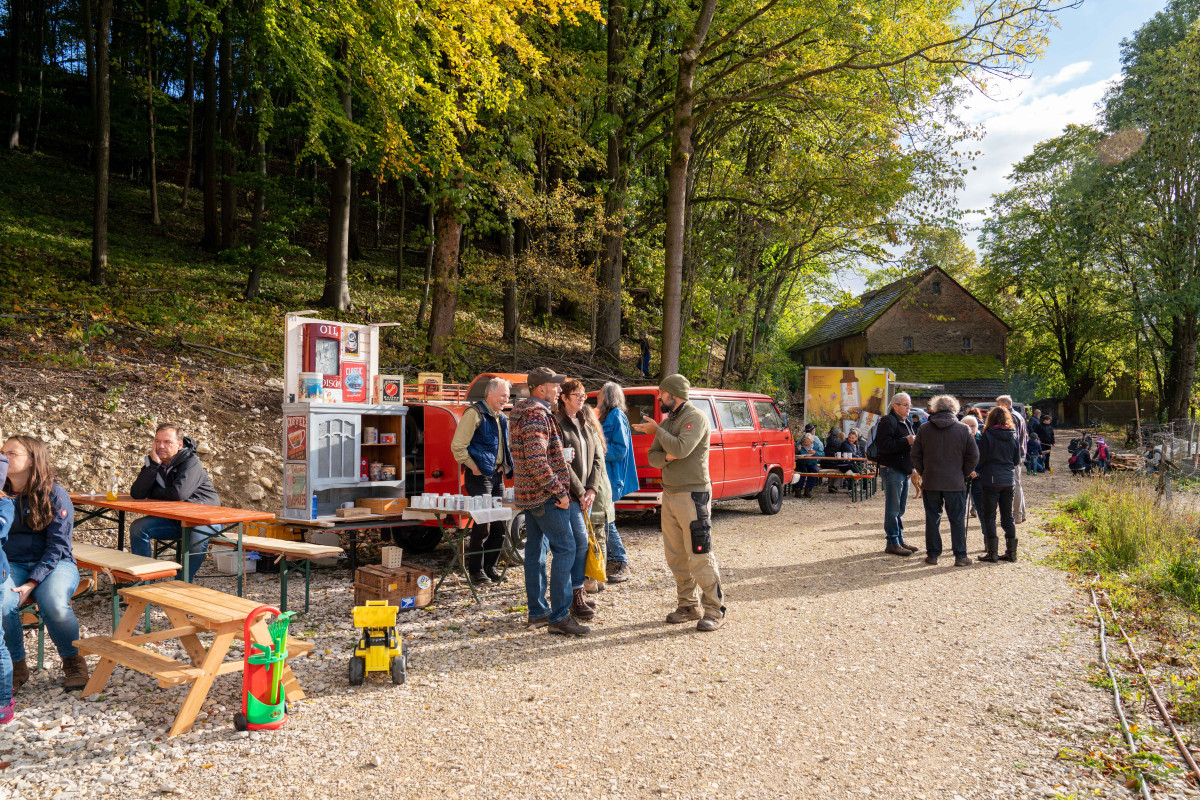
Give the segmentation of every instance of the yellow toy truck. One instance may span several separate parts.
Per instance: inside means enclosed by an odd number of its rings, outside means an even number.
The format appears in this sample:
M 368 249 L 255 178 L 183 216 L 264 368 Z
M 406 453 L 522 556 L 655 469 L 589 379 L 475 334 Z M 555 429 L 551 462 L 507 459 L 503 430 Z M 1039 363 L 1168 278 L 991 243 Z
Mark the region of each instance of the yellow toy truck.
M 398 607 L 389 605 L 385 600 L 368 600 L 364 606 L 356 606 L 353 610 L 354 625 L 361 630 L 354 655 L 349 661 L 349 684 L 356 686 L 362 685 L 369 672 L 388 672 L 393 683 L 398 685 L 404 683 L 407 677 L 407 647 L 396 626 Z

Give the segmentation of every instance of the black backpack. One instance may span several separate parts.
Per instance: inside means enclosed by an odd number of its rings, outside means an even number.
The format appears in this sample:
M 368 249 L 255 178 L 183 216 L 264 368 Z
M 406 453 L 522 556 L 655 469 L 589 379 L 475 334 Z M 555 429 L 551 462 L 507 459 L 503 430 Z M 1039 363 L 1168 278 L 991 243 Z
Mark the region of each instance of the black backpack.
M 1074 438 L 1070 440 L 1068 447 L 1068 453 L 1073 455 L 1083 447 L 1082 439 L 1078 438 Z

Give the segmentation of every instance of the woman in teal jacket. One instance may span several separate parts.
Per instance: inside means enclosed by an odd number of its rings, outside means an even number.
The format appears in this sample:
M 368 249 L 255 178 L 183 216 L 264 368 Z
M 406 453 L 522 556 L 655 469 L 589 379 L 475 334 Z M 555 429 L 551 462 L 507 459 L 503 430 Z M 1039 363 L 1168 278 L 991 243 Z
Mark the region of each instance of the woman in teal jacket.
M 606 382 L 599 392 L 597 409 L 606 441 L 605 466 L 612 492 L 613 503 L 639 489 L 630 427 L 627 416 L 625 397 L 620 386 L 613 382 Z M 607 563 L 606 567 L 608 582 L 617 583 L 628 581 L 631 575 L 626 551 L 614 522 L 609 522 L 607 534 Z

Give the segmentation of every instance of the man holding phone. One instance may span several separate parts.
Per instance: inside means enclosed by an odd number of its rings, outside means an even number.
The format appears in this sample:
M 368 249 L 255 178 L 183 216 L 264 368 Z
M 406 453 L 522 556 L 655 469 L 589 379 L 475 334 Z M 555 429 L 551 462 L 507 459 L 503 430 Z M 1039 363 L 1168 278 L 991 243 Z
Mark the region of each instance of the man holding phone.
M 662 495 L 661 522 L 666 560 L 677 583 L 677 608 L 665 618 L 672 625 L 697 620 L 697 631 L 715 631 L 725 624 L 726 612 L 717 563 L 712 551 L 711 520 L 712 489 L 709 473 L 710 426 L 704 413 L 689 402 L 690 384 L 682 374 L 675 374 L 664 379 L 659 387 L 659 406 L 667 414 L 661 425 L 642 414 L 643 422 L 632 426 L 637 432 L 655 436 L 648 455 L 649 464 L 662 470 Z

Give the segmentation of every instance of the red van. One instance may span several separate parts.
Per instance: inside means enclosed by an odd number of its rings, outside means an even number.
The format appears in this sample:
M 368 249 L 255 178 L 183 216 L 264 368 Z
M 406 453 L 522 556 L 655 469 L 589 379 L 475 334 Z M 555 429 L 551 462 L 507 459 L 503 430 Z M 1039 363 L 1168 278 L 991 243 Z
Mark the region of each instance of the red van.
M 722 389 L 691 388 L 688 400 L 708 417 L 711 428 L 709 467 L 714 500 L 756 498 L 763 513 L 770 515 L 778 513 L 782 506 L 784 486 L 792 481 L 795 461 L 795 445 L 786 417 L 769 395 Z M 633 442 L 640 490 L 616 502 L 617 510 L 650 510 L 661 504 L 661 471 L 648 465 L 648 453 L 653 437 L 633 431 Z M 657 387 L 640 386 L 624 389 L 631 424 L 637 424 L 643 416 L 660 422 L 664 415 L 659 407 Z M 588 395 L 594 404 L 597 392 Z

